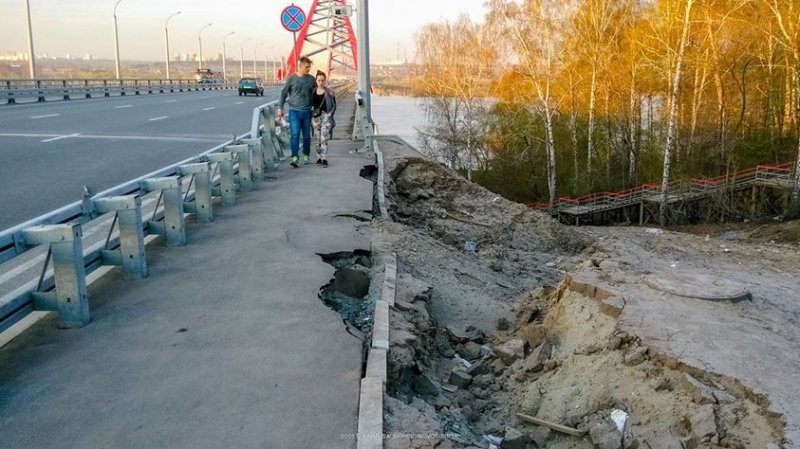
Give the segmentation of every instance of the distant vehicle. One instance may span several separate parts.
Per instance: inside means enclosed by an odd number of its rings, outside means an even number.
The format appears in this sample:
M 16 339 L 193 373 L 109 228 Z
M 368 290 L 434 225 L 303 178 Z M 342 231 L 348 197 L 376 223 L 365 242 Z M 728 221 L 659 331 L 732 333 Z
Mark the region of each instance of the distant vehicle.
M 238 92 L 239 96 L 245 95 L 249 93 L 253 93 L 259 96 L 263 96 L 264 92 L 263 86 L 261 80 L 256 78 L 241 78 L 238 83 Z
M 220 71 L 216 71 L 211 69 L 197 69 L 195 76 L 198 83 L 203 84 L 222 84 L 225 82 L 224 78 L 224 74 Z

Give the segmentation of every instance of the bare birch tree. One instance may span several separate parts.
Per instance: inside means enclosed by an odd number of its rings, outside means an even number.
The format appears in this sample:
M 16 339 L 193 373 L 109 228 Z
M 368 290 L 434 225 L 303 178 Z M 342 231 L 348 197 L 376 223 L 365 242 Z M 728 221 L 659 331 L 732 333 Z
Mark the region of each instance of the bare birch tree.
M 667 208 L 669 196 L 669 190 L 671 159 L 672 153 L 676 138 L 677 120 L 677 106 L 680 90 L 680 84 L 687 37 L 691 21 L 691 10 L 696 0 L 685 0 L 685 10 L 678 50 L 675 62 L 674 75 L 670 97 L 670 106 L 668 120 L 667 138 L 664 152 L 663 175 L 661 198 L 661 205 L 659 213 L 659 221 L 662 226 L 666 226 L 667 220 Z

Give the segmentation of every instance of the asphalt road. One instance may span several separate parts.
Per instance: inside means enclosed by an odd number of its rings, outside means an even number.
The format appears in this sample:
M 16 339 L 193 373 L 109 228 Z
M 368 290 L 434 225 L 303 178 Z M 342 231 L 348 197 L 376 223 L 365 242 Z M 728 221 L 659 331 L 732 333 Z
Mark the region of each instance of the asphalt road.
M 279 87 L 267 87 L 263 97 L 249 96 L 239 97 L 235 91 L 214 91 L 117 97 L 0 106 L 0 231 L 80 199 L 85 184 L 93 192 L 98 192 L 138 177 L 219 145 L 232 137 L 249 131 L 253 108 L 278 98 Z

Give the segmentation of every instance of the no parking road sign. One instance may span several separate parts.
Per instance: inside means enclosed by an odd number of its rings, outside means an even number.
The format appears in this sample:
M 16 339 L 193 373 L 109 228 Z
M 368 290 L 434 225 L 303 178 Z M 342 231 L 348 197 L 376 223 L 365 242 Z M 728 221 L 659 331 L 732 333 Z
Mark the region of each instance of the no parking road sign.
M 294 5 L 290 5 L 283 10 L 281 14 L 281 22 L 285 29 L 291 32 L 296 32 L 300 30 L 305 22 L 306 17 L 304 11 L 299 7 Z

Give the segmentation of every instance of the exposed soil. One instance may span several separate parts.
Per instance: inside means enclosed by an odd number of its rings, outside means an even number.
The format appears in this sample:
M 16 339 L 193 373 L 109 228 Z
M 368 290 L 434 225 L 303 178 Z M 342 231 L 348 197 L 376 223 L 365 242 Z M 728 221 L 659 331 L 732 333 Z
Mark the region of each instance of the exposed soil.
M 523 206 L 505 200 L 424 159 L 409 157 L 399 145 L 381 142 L 391 181 L 387 188 L 391 221 L 371 224 L 372 234 L 398 254 L 399 273 L 396 306 L 391 312 L 389 364 L 385 417 L 386 447 L 391 448 L 673 448 L 760 448 L 795 447 L 790 439 L 800 431 L 800 395 L 794 385 L 800 365 L 796 342 L 800 340 L 800 257 L 796 250 L 797 223 L 750 224 L 750 228 L 705 228 L 696 235 L 637 228 L 569 228 Z M 654 276 L 668 280 L 677 269 L 739 281 L 749 289 L 751 299 L 735 303 L 676 296 L 649 286 Z M 518 412 L 569 427 L 583 436 L 573 436 L 520 420 Z M 609 417 L 627 414 L 621 432 Z M 742 232 L 733 238 L 718 236 L 729 231 Z

